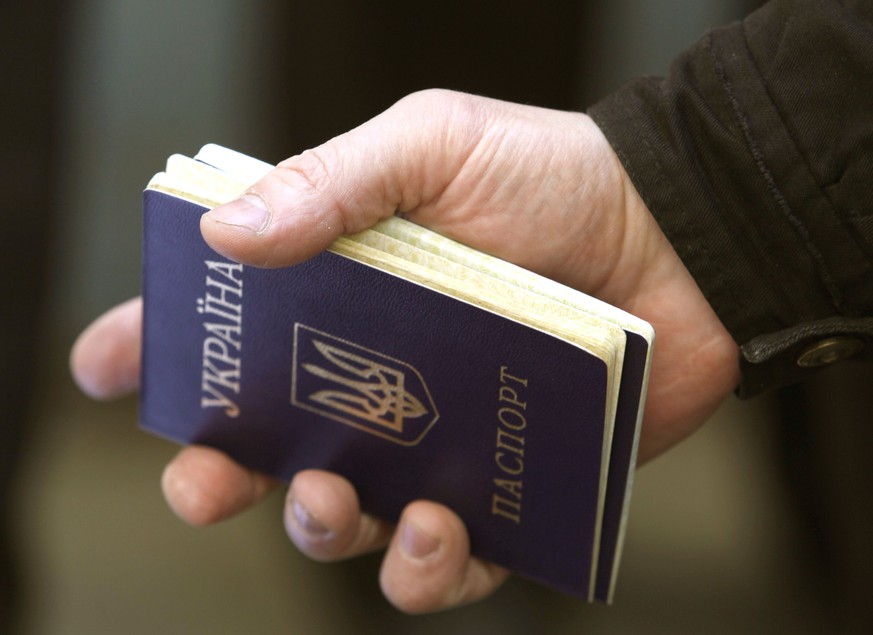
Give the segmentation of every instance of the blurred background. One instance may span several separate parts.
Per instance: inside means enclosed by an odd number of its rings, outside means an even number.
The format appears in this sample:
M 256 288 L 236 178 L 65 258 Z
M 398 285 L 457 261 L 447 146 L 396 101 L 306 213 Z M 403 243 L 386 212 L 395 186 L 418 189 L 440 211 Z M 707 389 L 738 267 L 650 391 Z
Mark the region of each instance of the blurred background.
M 5 5 L 0 31 L 3 221 L 0 286 L 0 395 L 3 405 L 0 438 L 0 633 L 39 635 L 182 633 L 665 633 L 806 633 L 865 632 L 872 620 L 866 596 L 873 586 L 870 539 L 870 368 L 834 369 L 814 383 L 745 404 L 731 399 L 701 433 L 639 472 L 615 606 L 592 606 L 515 579 L 484 603 L 448 613 L 416 618 L 401 615 L 383 600 L 377 587 L 378 556 L 335 565 L 313 564 L 297 554 L 281 528 L 282 493 L 239 518 L 208 529 L 191 529 L 177 520 L 161 501 L 158 477 L 176 448 L 137 430 L 135 399 L 96 405 L 77 393 L 67 374 L 67 352 L 77 333 L 101 311 L 139 292 L 140 191 L 172 152 L 194 154 L 203 143 L 218 142 L 274 163 L 360 123 L 416 88 L 445 87 L 554 108 L 581 109 L 637 74 L 666 74 L 671 58 L 710 28 L 740 17 L 758 4 L 751 0 L 483 0 L 401 1 L 68 0 Z

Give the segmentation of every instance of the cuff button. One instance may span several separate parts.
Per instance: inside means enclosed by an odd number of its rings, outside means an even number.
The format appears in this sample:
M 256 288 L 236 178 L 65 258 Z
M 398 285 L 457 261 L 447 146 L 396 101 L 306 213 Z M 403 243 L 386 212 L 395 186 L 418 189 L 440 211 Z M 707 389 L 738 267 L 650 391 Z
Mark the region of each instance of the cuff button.
M 801 351 L 797 359 L 797 365 L 804 368 L 810 368 L 826 366 L 851 357 L 863 350 L 864 342 L 858 338 L 847 336 L 838 336 L 822 340 L 808 346 Z

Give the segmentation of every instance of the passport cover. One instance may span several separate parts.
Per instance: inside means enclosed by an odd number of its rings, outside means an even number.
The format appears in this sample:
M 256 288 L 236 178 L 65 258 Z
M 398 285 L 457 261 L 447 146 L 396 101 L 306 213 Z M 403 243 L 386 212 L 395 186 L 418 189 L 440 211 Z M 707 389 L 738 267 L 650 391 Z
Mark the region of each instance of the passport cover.
M 624 527 L 650 352 L 650 335 L 624 327 L 628 336 L 614 425 L 608 402 L 613 391 L 608 360 L 554 335 L 336 253 L 326 252 L 298 266 L 265 271 L 232 263 L 213 252 L 200 237 L 199 217 L 207 206 L 152 188 L 144 193 L 144 293 L 142 425 L 151 431 L 183 443 L 216 446 L 243 464 L 287 480 L 299 470 L 314 467 L 341 473 L 356 486 L 364 509 L 393 521 L 408 502 L 423 497 L 452 507 L 466 523 L 474 553 L 532 579 L 586 598 L 611 599 Z

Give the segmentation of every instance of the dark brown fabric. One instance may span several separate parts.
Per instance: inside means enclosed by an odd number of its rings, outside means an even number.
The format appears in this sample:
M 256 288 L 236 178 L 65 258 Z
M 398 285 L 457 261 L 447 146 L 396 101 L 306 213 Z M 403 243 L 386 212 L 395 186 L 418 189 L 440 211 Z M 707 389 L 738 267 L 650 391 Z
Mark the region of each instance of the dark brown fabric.
M 743 350 L 741 395 L 750 395 L 804 378 L 816 369 L 799 369 L 796 364 L 797 347 L 786 345 L 802 332 L 815 333 L 811 325 L 838 317 L 846 318 L 843 333 L 861 338 L 867 354 L 873 353 L 867 318 L 873 316 L 873 138 L 873 1 L 774 0 L 740 23 L 712 31 L 676 60 L 668 79 L 640 79 L 595 105 L 589 112 L 606 134 L 650 209 L 719 316 Z M 782 336 L 786 344 L 773 345 Z M 757 346 L 766 340 L 766 351 Z

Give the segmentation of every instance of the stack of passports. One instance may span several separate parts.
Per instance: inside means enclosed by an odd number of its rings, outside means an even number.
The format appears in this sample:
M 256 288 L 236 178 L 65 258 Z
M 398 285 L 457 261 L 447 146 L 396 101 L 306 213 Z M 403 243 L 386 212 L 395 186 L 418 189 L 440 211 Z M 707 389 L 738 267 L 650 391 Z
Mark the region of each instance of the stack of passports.
M 363 510 L 394 522 L 408 503 L 419 498 L 441 502 L 465 521 L 474 554 L 536 581 L 588 599 L 611 601 L 621 552 L 654 334 L 647 323 L 590 297 L 396 217 L 358 234 L 339 238 L 325 252 L 301 264 L 281 269 L 261 269 L 227 260 L 206 246 L 198 227 L 202 212 L 236 197 L 271 169 L 270 165 L 216 145 L 208 145 L 193 159 L 174 154 L 144 192 L 144 315 L 141 420 L 145 429 L 176 441 L 216 447 L 244 465 L 288 481 L 298 471 L 314 467 L 342 474 L 357 488 Z

